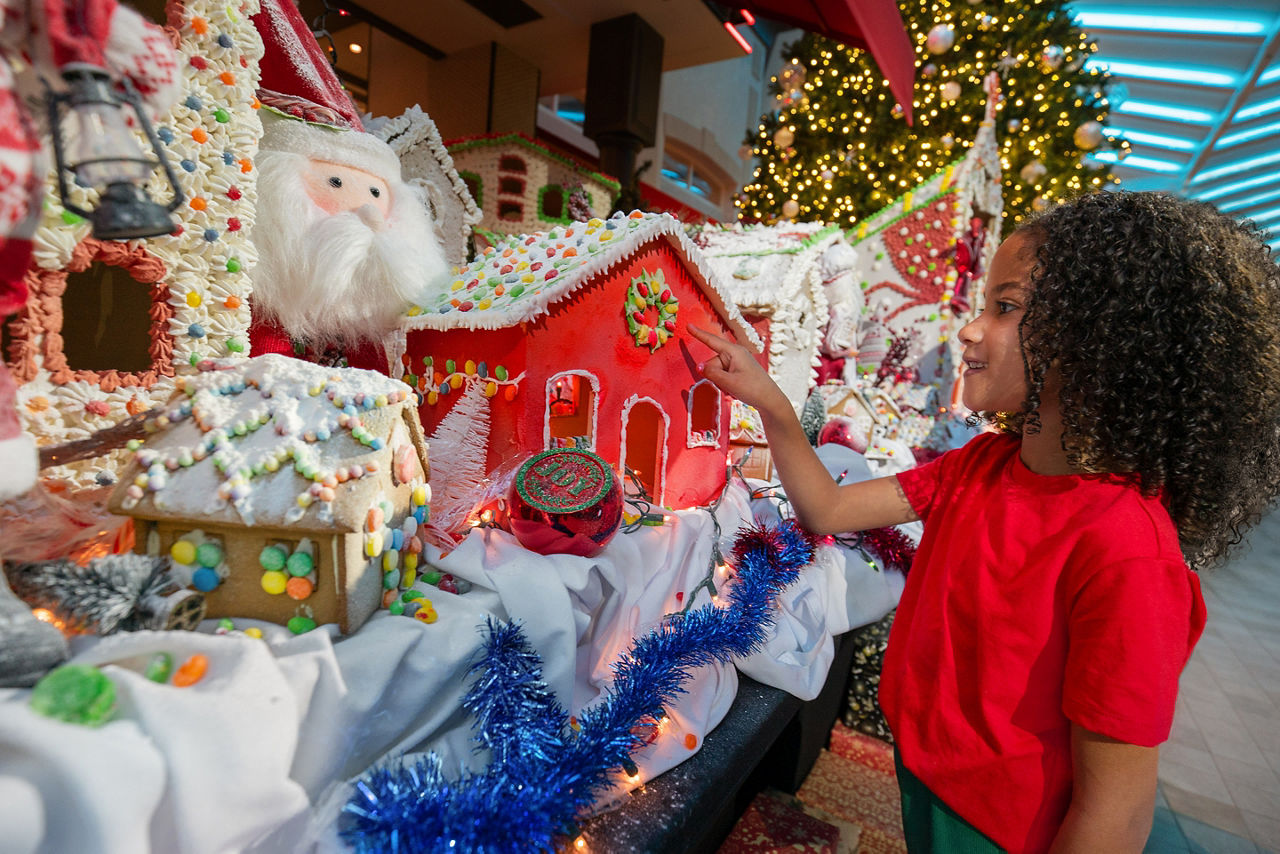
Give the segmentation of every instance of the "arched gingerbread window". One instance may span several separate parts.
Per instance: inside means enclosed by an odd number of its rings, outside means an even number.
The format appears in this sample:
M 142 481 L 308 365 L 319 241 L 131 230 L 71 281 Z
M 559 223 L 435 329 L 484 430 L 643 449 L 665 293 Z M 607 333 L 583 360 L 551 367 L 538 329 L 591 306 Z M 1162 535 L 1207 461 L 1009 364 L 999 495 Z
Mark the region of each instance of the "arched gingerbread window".
M 499 192 L 503 194 L 523 195 L 525 188 L 525 182 L 523 179 L 510 177 L 499 177 Z
M 168 326 L 175 310 L 170 306 L 165 264 L 142 248 L 87 238 L 76 247 L 65 270 L 28 270 L 27 281 L 31 294 L 28 307 L 9 324 L 9 355 L 15 377 L 20 381 L 34 380 L 40 367 L 48 371 L 52 382 L 59 384 L 79 381 L 92 383 L 109 392 L 123 386 L 151 387 L 161 376 L 174 376 L 172 357 L 174 341 Z
M 688 400 L 688 425 L 687 444 L 688 448 L 714 446 L 720 443 L 721 399 L 720 391 L 709 381 L 704 379 L 697 382 L 690 390 Z
M 571 371 L 554 375 L 547 380 L 546 395 L 545 426 L 546 448 L 575 447 L 593 449 L 596 445 L 596 407 L 599 383 L 595 376 L 585 371 Z
M 499 172 L 506 172 L 525 173 L 527 170 L 525 162 L 522 158 L 512 155 L 506 155 L 499 158 Z

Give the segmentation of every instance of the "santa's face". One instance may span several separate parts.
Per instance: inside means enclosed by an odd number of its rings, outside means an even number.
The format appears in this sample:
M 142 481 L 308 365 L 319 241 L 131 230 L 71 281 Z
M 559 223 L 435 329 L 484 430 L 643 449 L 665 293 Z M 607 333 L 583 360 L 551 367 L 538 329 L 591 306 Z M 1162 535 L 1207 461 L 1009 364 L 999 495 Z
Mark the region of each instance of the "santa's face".
M 260 256 L 254 276 L 253 310 L 258 319 L 275 321 L 291 336 L 317 349 L 380 340 L 395 329 L 408 306 L 426 301 L 433 292 L 446 284 L 449 269 L 426 209 L 413 187 L 401 182 L 391 182 L 353 166 L 265 148 L 260 151 L 257 218 L 252 235 Z
M 391 189 L 385 180 L 368 172 L 349 166 L 329 161 L 310 159 L 304 168 L 302 178 L 308 196 L 322 210 L 331 215 L 343 212 L 353 212 L 367 205 L 377 210 L 383 220 L 389 215 L 391 208 Z

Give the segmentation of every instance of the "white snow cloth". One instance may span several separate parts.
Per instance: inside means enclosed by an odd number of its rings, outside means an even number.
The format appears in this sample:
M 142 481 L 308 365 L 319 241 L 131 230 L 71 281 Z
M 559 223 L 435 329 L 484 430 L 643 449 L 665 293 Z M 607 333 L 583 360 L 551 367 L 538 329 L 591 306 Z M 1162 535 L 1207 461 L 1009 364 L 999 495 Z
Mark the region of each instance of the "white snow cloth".
M 119 701 L 114 721 L 94 729 L 48 720 L 29 710 L 27 689 L 0 693 L 0 852 L 100 852 L 185 854 L 343 850 L 332 826 L 356 779 L 381 759 L 430 750 L 442 756 L 445 768 L 482 767 L 487 759 L 473 750 L 469 718 L 461 706 L 468 668 L 480 652 L 485 619 L 518 620 L 544 662 L 543 676 L 565 708 L 574 713 L 600 700 L 611 679 L 610 664 L 632 641 L 685 604 L 709 568 L 714 527 L 706 510 L 669 512 L 666 525 L 619 533 L 597 558 L 534 555 L 500 530 L 477 530 L 446 556 L 428 549 L 425 561 L 475 586 L 461 596 L 422 586 L 439 617 L 431 624 L 381 611 L 351 637 L 339 638 L 333 625 L 296 637 L 280 626 L 237 619 L 236 628 L 260 627 L 265 637 L 177 632 L 142 632 L 76 640 L 73 662 L 99 665 L 116 685 Z M 817 694 L 831 661 L 831 634 L 844 631 L 862 616 L 846 610 L 856 591 L 868 591 L 866 561 L 844 561 L 838 549 L 827 548 L 784 595 L 779 620 L 765 651 L 740 665 L 756 678 L 807 698 Z M 725 715 L 738 689 L 734 666 L 712 665 L 698 670 L 669 712 L 662 734 L 634 757 L 645 781 L 686 760 Z M 142 673 L 156 652 L 169 652 L 177 665 L 196 652 L 208 656 L 208 672 L 200 682 L 185 688 L 151 682 Z M 726 554 L 740 525 L 752 517 L 745 490 L 733 487 L 717 512 Z M 695 608 L 709 600 L 705 588 L 694 599 Z

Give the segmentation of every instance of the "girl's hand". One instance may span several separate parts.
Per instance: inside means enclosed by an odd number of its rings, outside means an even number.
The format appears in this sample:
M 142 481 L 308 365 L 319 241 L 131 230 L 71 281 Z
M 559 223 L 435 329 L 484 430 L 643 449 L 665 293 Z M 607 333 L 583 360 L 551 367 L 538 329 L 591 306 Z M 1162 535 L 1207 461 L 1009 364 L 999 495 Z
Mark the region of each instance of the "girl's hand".
M 766 409 L 782 407 L 791 410 L 790 403 L 777 385 L 746 348 L 706 330 L 690 324 L 688 328 L 691 335 L 711 349 L 715 354 L 700 366 L 702 374 L 724 392 L 763 413 Z

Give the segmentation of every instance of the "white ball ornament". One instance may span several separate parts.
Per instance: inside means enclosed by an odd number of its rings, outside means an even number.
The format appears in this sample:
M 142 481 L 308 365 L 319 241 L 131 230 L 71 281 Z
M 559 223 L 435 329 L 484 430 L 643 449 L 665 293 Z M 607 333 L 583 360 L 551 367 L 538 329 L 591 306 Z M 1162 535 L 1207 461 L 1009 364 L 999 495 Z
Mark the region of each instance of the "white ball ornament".
M 795 139 L 795 135 L 793 131 L 786 127 L 780 127 L 775 132 L 773 136 L 773 141 L 778 148 L 783 149 L 790 147 Z
M 1083 123 L 1075 129 L 1073 136 L 1073 141 L 1078 148 L 1087 151 L 1095 149 L 1102 143 L 1104 136 L 1102 124 L 1094 119 Z
M 978 18 L 977 25 L 980 30 L 985 32 L 990 31 L 995 28 L 998 23 L 998 19 L 994 16 L 989 14 L 983 14 Z
M 961 96 L 961 87 L 959 83 L 955 81 L 948 81 L 941 86 L 940 91 L 943 99 L 947 101 L 955 101 Z
M 835 174 L 832 170 L 826 169 L 828 170 L 823 170 L 820 174 L 820 178 L 825 182 L 830 182 L 835 179 Z
M 950 150 L 954 146 L 955 140 L 954 136 L 950 134 L 944 134 L 939 140 L 946 150 Z
M 799 203 L 794 199 L 789 199 L 782 205 L 782 212 L 784 216 L 789 219 L 793 219 L 799 214 L 800 208 Z
M 1021 129 L 1023 124 L 1021 119 L 1014 118 L 1007 121 L 1007 128 L 1010 133 L 1016 133 Z
M 1034 159 L 1023 166 L 1019 173 L 1022 180 L 1028 184 L 1034 184 L 1047 173 L 1047 169 L 1039 159 Z
M 956 32 L 950 24 L 938 24 L 929 31 L 926 40 L 926 48 L 931 54 L 938 55 L 944 53 L 954 47 Z

